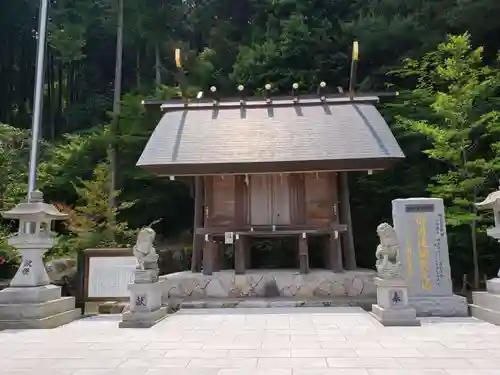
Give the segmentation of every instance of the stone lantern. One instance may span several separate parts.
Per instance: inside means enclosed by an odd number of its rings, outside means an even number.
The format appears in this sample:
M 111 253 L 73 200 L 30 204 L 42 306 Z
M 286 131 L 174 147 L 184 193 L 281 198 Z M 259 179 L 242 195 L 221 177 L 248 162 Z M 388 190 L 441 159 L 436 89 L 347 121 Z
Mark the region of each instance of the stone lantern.
M 476 207 L 480 210 L 487 210 L 489 209 L 493 211 L 494 216 L 494 220 L 495 226 L 487 229 L 487 234 L 491 237 L 495 238 L 496 240 L 500 242 L 500 190 L 490 193 L 485 200 L 481 202 L 476 204 Z
M 9 287 L 0 292 L 0 328 L 51 328 L 70 322 L 80 315 L 79 310 L 75 309 L 75 299 L 71 297 L 61 297 L 61 288 L 51 284 L 43 260 L 43 254 L 54 245 L 54 237 L 50 230 L 52 221 L 65 219 L 67 215 L 59 212 L 54 206 L 43 202 L 43 194 L 39 191 L 33 191 L 28 202 L 20 203 L 12 209 L 2 213 L 3 218 L 19 220 L 19 228 L 17 234 L 8 239 L 8 243 L 20 251 L 22 258 L 20 266 Z
M 473 302 L 470 306 L 472 316 L 500 326 L 500 270 L 495 278 L 487 281 L 486 285 L 487 291 L 476 291 L 472 292 L 472 296 Z M 493 210 L 495 226 L 487 229 L 487 234 L 500 242 L 500 189 L 489 194 L 484 201 L 476 204 L 476 207 L 480 210 Z
M 50 281 L 45 268 L 43 260 L 44 253 L 54 245 L 54 238 L 50 230 L 52 221 L 65 219 L 67 215 L 59 212 L 54 206 L 43 202 L 43 194 L 37 190 L 31 193 L 29 203 L 20 203 L 12 209 L 2 213 L 4 218 L 19 220 L 19 228 L 18 233 L 9 239 L 7 243 L 20 251 L 22 257 L 21 264 L 16 274 L 9 285 L 12 287 L 32 287 L 49 285 Z
M 500 242 L 500 189 L 489 194 L 484 201 L 476 204 L 477 210 L 492 210 L 494 215 L 494 222 L 495 226 L 487 229 L 487 234 L 491 237 L 495 239 Z M 495 289 L 496 293 L 500 293 L 500 269 L 497 274 L 497 278 L 488 281 L 487 284 L 488 290 L 494 291 Z

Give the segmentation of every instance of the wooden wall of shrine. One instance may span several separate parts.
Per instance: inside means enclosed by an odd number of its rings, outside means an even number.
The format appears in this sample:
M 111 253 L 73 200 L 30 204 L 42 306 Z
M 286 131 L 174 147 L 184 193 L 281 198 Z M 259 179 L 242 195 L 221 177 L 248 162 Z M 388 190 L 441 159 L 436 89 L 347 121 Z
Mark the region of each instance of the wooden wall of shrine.
M 338 197 L 335 171 L 321 173 L 291 174 L 269 174 L 242 176 L 227 175 L 223 176 L 210 176 L 204 177 L 204 182 L 206 199 L 204 227 L 234 227 L 243 225 L 256 226 L 288 226 L 307 225 L 313 227 L 324 228 L 337 219 L 338 212 L 336 208 Z
M 245 263 L 238 264 L 237 259 L 249 259 L 246 239 L 256 237 L 292 236 L 299 240 L 299 255 L 301 259 L 301 271 L 308 272 L 308 259 L 307 236 L 322 235 L 327 239 L 325 250 L 326 262 L 329 268 L 337 271 L 342 269 L 342 255 L 340 234 L 348 233 L 346 261 L 352 268 L 356 266 L 350 220 L 350 210 L 346 175 L 343 180 L 338 172 L 319 172 L 315 173 L 228 175 L 196 177 L 195 198 L 195 237 L 193 243 L 192 271 L 201 269 L 201 261 L 203 257 L 204 272 L 208 269 L 208 274 L 217 269 L 217 257 L 220 257 L 220 244 L 227 232 L 235 233 L 238 239 L 235 254 L 235 268 L 239 274 L 245 269 Z M 239 256 L 239 251 L 245 254 Z

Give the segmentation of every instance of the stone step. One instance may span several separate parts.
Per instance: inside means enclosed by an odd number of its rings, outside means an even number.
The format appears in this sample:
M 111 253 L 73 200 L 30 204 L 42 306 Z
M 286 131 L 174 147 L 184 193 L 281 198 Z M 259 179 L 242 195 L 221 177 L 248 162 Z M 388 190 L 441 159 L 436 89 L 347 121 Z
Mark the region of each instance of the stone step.
M 433 296 L 419 297 L 409 296 L 409 305 L 416 309 L 418 317 L 428 317 L 432 316 L 443 317 L 465 317 L 469 315 L 468 308 L 468 302 L 465 297 L 453 294 L 449 296 Z
M 412 307 L 393 309 L 386 309 L 376 304 L 372 306 L 372 310 L 371 315 L 384 326 L 420 326 L 421 322 L 417 319 L 416 314 L 416 310 Z
M 98 305 L 98 314 L 121 314 L 128 305 L 128 302 L 118 302 L 110 301 L 112 302 L 106 302 Z
M 5 320 L 42 319 L 51 316 L 56 315 L 75 308 L 75 297 L 63 297 L 56 300 L 40 303 L 12 304 L 0 304 L 0 319 Z
M 177 305 L 182 309 L 188 309 L 192 308 L 196 309 L 205 308 L 269 308 L 282 307 L 286 308 L 297 307 L 350 307 L 354 306 L 363 308 L 370 311 L 372 303 L 376 303 L 376 299 L 343 299 L 321 300 L 323 299 L 313 300 L 285 299 L 268 299 L 250 298 L 248 299 L 215 299 L 193 300 L 175 301 L 175 299 L 169 300 L 169 305 L 173 307 Z
M 493 324 L 500 326 L 500 312 L 496 311 L 483 307 L 474 304 L 470 304 L 472 305 L 469 305 L 471 311 L 471 315 L 476 318 L 490 323 Z
M 473 304 L 491 310 L 500 312 L 500 295 L 487 292 L 473 292 L 472 294 Z
M 45 286 L 31 287 L 8 287 L 0 291 L 0 304 L 22 304 L 29 303 L 27 304 L 41 303 L 59 299 L 61 296 L 61 287 L 54 285 L 43 285 Z
M 162 307 L 156 311 L 150 312 L 135 312 L 133 313 L 129 311 L 122 314 L 122 320 L 119 324 L 119 328 L 150 328 L 164 319 L 168 316 L 167 314 L 168 310 L 167 307 Z
M 167 313 L 167 307 L 162 307 L 158 309 L 158 310 L 150 312 L 134 312 L 128 311 L 122 314 L 123 321 L 145 321 L 147 320 L 152 321 L 156 321 L 161 318 L 165 316 Z
M 0 320 L 0 329 L 50 329 L 58 327 L 69 323 L 75 320 L 80 318 L 81 314 L 81 309 L 72 309 L 45 318 L 39 319 L 32 319 L 10 320 Z

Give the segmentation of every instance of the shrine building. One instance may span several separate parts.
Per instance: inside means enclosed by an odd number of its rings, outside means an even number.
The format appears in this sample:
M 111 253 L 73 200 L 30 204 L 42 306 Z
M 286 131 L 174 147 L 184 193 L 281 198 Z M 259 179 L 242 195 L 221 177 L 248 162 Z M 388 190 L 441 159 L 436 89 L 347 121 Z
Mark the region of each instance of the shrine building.
M 388 125 L 375 106 L 381 96 L 376 94 L 321 93 L 307 96 L 235 98 L 231 99 L 207 98 L 196 100 L 175 100 L 150 103 L 159 105 L 164 113 L 136 165 L 154 174 L 168 178 L 189 179 L 193 185 L 194 207 L 194 221 L 192 271 L 209 275 L 221 269 L 221 250 L 228 241 L 234 244 L 234 269 L 236 274 L 244 274 L 249 267 L 251 239 L 262 238 L 293 237 L 297 242 L 299 271 L 304 274 L 310 272 L 309 241 L 310 237 L 319 237 L 326 267 L 335 272 L 356 269 L 356 257 L 353 238 L 356 230 L 352 225 L 349 198 L 348 173 L 363 171 L 370 173 L 387 168 L 402 159 L 404 155 Z

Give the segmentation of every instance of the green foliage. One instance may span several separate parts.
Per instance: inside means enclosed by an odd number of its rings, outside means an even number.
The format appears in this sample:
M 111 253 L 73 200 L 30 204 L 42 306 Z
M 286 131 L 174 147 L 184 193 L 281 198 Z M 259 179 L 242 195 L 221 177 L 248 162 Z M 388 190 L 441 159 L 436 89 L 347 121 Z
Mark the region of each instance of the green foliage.
M 29 135 L 26 131 L 4 124 L 0 124 L 0 210 L 9 209 L 18 202 L 21 198 L 26 196 L 26 187 L 20 181 L 26 181 L 29 149 Z
M 113 220 L 115 214 L 133 206 L 134 202 L 122 202 L 114 212 L 110 212 L 108 208 L 109 190 L 108 192 L 109 167 L 108 163 L 100 163 L 94 170 L 92 179 L 79 181 L 79 184 L 75 184 L 75 189 L 79 198 L 77 204 L 73 207 L 62 204 L 57 204 L 58 208 L 68 215 L 68 219 L 64 224 L 70 234 L 62 237 L 56 246 L 48 253 L 48 257 L 64 254 L 68 255 L 87 248 L 106 247 L 125 247 L 132 246 L 136 231 L 129 228 L 127 222 Z M 114 197 L 119 198 L 120 191 L 115 191 Z
M 20 201 L 26 199 L 26 191 L 27 171 L 29 147 L 29 133 L 23 130 L 4 124 L 0 124 L 0 211 L 8 210 Z M 7 264 L 19 262 L 19 255 L 17 251 L 8 245 L 7 241 L 12 231 L 12 222 L 0 219 L 0 255 Z
M 413 79 L 416 83 L 414 89 L 406 97 L 405 107 L 419 109 L 412 112 L 404 113 L 395 116 L 396 124 L 407 134 L 418 134 L 426 138 L 420 143 L 422 152 L 428 156 L 428 163 L 432 164 L 434 171 L 427 189 L 432 196 L 443 198 L 445 202 L 447 223 L 450 228 L 449 233 L 452 263 L 454 274 L 471 273 L 471 261 L 476 255 L 483 264 L 481 268 L 486 269 L 492 258 L 484 248 L 478 251 L 476 246 L 477 242 L 487 245 L 484 230 L 491 222 L 489 215 L 476 212 L 475 204 L 497 187 L 500 162 L 498 150 L 500 112 L 497 111 L 500 91 L 500 72 L 497 67 L 484 64 L 482 47 L 473 48 L 469 34 L 449 36 L 447 41 L 439 45 L 435 51 L 427 53 L 419 60 L 409 59 L 405 61 L 403 68 L 395 72 L 400 78 Z M 476 226 L 480 230 L 478 238 L 476 232 Z
M 407 60 L 403 69 L 397 73 L 408 77 L 415 76 L 418 83 L 412 93 L 411 105 L 421 108 L 426 108 L 427 116 L 397 116 L 398 125 L 410 131 L 424 135 L 431 143 L 423 150 L 431 159 L 436 160 L 440 172 L 433 177 L 429 190 L 433 196 L 442 197 L 447 203 L 447 216 L 448 224 L 454 226 L 469 224 L 478 218 L 472 207 L 478 198 L 496 186 L 496 173 L 500 164 L 499 155 L 495 150 L 497 143 L 491 141 L 498 138 L 500 113 L 495 110 L 500 88 L 500 76 L 498 70 L 484 64 L 482 56 L 482 48 L 472 48 L 469 34 L 450 36 L 448 41 L 439 45 L 437 51 L 426 54 L 421 60 Z
M 359 265 L 372 267 L 376 236 L 374 229 L 382 221 L 391 219 L 390 200 L 401 197 L 434 195 L 447 200 L 453 268 L 459 272 L 469 272 L 470 223 L 477 219 L 479 229 L 478 244 L 483 269 L 488 272 L 495 250 L 482 231 L 491 218 L 474 213 L 471 205 L 496 187 L 500 141 L 498 134 L 498 69 L 496 58 L 500 45 L 500 2 L 493 0 L 334 0 L 241 0 L 169 1 L 161 0 L 125 1 L 122 103 L 117 134 L 111 134 L 109 124 L 112 101 L 116 47 L 117 0 L 59 0 L 50 2 L 50 9 L 42 135 L 38 184 L 48 200 L 61 202 L 74 217 L 65 228 L 57 228 L 61 235 L 59 243 L 49 256 L 60 256 L 84 247 L 111 244 L 110 233 L 116 233 L 116 245 L 125 245 L 129 242 L 127 228 L 107 228 L 105 163 L 107 148 L 112 141 L 117 144 L 117 185 L 120 190 L 118 202 L 135 202 L 134 206 L 118 210 L 118 220 L 138 229 L 153 222 L 155 231 L 166 237 L 174 237 L 192 227 L 192 200 L 185 184 L 155 177 L 135 167 L 138 157 L 161 114 L 140 104 L 143 98 L 168 99 L 181 96 L 174 59 L 174 48 L 181 47 L 189 98 L 215 84 L 222 95 L 235 95 L 237 84 L 243 84 L 249 93 L 261 91 L 265 83 L 272 83 L 274 92 L 289 93 L 293 82 L 299 82 L 301 92 L 311 93 L 323 79 L 332 91 L 338 86 L 348 87 L 350 45 L 355 38 L 360 42 L 358 89 L 377 89 L 392 85 L 403 93 L 396 103 L 380 107 L 407 155 L 405 161 L 386 171 L 371 175 L 350 173 L 350 181 L 356 248 Z M 0 209 L 8 208 L 26 197 L 29 136 L 27 130 L 31 124 L 36 48 L 33 32 L 37 27 L 38 2 L 21 0 L 0 2 L 0 32 L 10 37 L 0 39 L 0 120 L 13 126 L 0 125 Z M 9 222 L 0 222 L 1 250 L 10 231 Z M 461 34 L 467 31 L 473 35 L 452 37 L 445 44 L 446 33 Z M 400 67 L 403 58 L 408 58 L 397 74 L 386 75 L 387 71 Z M 485 51 L 472 46 L 485 45 Z

